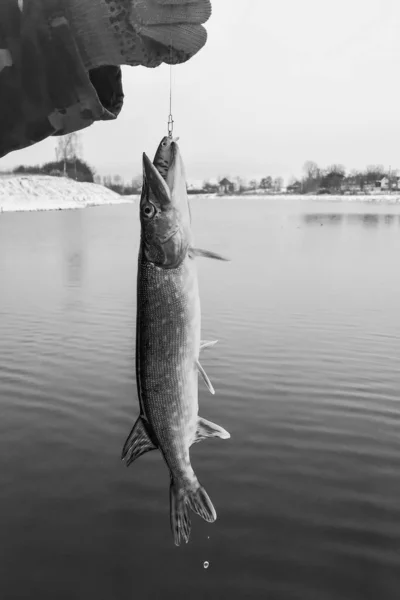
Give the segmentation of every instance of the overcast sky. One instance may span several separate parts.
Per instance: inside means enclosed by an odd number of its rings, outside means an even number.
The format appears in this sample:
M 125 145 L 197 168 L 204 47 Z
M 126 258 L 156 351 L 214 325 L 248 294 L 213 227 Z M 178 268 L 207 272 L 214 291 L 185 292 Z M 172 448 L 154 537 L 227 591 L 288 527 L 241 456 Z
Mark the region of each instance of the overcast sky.
M 180 145 L 190 180 L 227 175 L 239 175 L 249 178 L 267 175 L 288 177 L 300 174 L 305 160 L 314 160 L 322 166 L 342 162 L 348 169 L 377 163 L 400 168 L 400 3 L 395 0 L 213 0 L 213 16 L 206 25 L 209 35 L 206 47 L 187 63 L 173 68 L 173 110 L 175 121 L 175 134 L 180 136 Z M 141 152 L 146 151 L 151 157 L 165 132 L 168 112 L 169 67 L 153 69 L 123 67 L 124 109 L 116 121 L 96 124 L 82 133 L 83 157 L 102 174 L 120 174 L 127 180 L 141 171 Z M 50 139 L 26 150 L 12 153 L 0 161 L 0 169 L 23 163 L 40 163 L 54 158 L 55 140 Z

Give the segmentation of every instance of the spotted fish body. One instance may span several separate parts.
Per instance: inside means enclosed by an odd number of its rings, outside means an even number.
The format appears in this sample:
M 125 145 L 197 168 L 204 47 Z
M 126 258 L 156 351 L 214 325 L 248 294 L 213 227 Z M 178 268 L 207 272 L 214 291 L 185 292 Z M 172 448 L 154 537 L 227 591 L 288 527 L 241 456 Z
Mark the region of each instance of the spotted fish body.
M 170 500 L 171 526 L 176 545 L 189 540 L 190 528 L 189 507 L 208 522 L 216 520 L 216 512 L 209 497 L 199 482 L 191 466 L 189 449 L 192 444 L 207 437 L 230 438 L 229 433 L 217 425 L 198 417 L 198 369 L 208 381 L 199 363 L 201 315 L 198 284 L 190 224 L 190 217 L 183 164 L 177 144 L 171 141 L 171 158 L 165 181 L 144 153 L 144 180 L 141 201 L 141 241 L 138 264 L 137 301 L 136 368 L 140 414 L 124 446 L 123 455 L 129 465 L 142 454 L 153 449 L 160 449 L 170 472 Z M 202 347 L 214 344 L 206 341 Z

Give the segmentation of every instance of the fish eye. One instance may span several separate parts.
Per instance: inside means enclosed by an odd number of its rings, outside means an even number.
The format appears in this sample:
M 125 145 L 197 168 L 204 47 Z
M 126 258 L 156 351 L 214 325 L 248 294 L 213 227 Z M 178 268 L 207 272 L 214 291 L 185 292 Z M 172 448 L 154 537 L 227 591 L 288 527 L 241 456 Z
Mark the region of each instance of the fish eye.
M 156 211 L 154 205 L 150 203 L 148 203 L 143 209 L 143 213 L 146 218 L 150 219 L 154 216 Z
M 167 144 L 166 140 L 165 142 L 164 140 L 161 145 L 165 147 Z

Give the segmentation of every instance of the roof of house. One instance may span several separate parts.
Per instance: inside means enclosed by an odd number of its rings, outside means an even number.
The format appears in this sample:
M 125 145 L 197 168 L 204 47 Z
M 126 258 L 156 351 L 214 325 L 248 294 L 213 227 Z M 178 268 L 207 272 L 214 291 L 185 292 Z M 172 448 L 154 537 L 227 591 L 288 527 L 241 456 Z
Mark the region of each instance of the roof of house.
M 230 182 L 227 178 L 223 178 L 219 183 L 221 185 L 233 185 L 231 181 Z

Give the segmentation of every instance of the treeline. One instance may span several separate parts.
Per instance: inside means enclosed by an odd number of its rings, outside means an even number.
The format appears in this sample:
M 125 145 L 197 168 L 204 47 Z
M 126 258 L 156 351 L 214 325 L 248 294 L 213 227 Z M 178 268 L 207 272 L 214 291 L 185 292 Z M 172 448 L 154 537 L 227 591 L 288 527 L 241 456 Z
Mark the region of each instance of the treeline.
M 77 181 L 86 182 L 94 182 L 95 174 L 94 169 L 81 159 L 77 158 L 70 160 L 61 160 L 49 162 L 42 165 L 36 165 L 30 166 L 20 165 L 12 171 L 16 174 L 61 176 L 65 176 Z
M 303 176 L 299 178 L 292 178 L 285 188 L 283 178 L 267 175 L 261 178 L 248 180 L 238 176 L 225 176 L 188 185 L 188 194 L 216 193 L 221 194 L 280 194 L 284 193 L 295 194 L 349 194 L 400 191 L 400 178 L 396 170 L 390 168 L 386 170 L 382 165 L 369 165 L 363 170 L 352 170 L 348 173 L 342 164 L 334 164 L 324 168 L 313 161 L 307 161 L 303 167 Z M 126 183 L 120 175 L 100 177 L 90 165 L 81 158 L 82 150 L 79 134 L 73 133 L 58 138 L 56 148 L 56 160 L 42 165 L 30 166 L 21 165 L 12 170 L 15 174 L 63 176 L 82 182 L 93 182 L 104 186 L 122 195 L 140 194 L 142 185 L 142 174 Z
M 293 179 L 288 186 L 287 191 L 292 191 L 305 194 L 315 193 L 319 194 L 324 193 L 361 193 L 370 192 L 378 190 L 394 191 L 399 189 L 400 179 L 396 170 L 391 169 L 387 170 L 381 165 L 369 165 L 363 170 L 353 170 L 348 173 L 343 165 L 337 164 L 332 165 L 326 168 L 322 168 L 312 161 L 307 161 L 303 168 L 304 176 L 299 179 Z
M 265 193 L 281 193 L 284 187 L 284 181 L 282 177 L 273 177 L 268 175 L 260 179 L 254 179 L 248 180 L 240 176 L 228 177 L 219 177 L 217 181 L 205 180 L 202 185 L 188 190 L 189 193 L 227 193 L 244 194 L 259 191 Z
M 60 177 L 66 177 L 81 182 L 88 182 L 100 184 L 122 195 L 130 195 L 140 193 L 142 184 L 142 176 L 134 177 L 131 182 L 125 183 L 120 175 L 102 177 L 96 173 L 94 168 L 80 158 L 75 159 L 61 160 L 49 162 L 42 165 L 19 165 L 10 172 L 19 175 L 42 175 Z
M 138 176 L 132 179 L 132 181 L 128 183 L 123 182 L 122 176 L 116 175 L 114 176 L 104 176 L 102 179 L 99 175 L 95 178 L 95 182 L 100 184 L 122 195 L 129 195 L 138 194 L 141 192 L 142 182 L 142 176 Z

